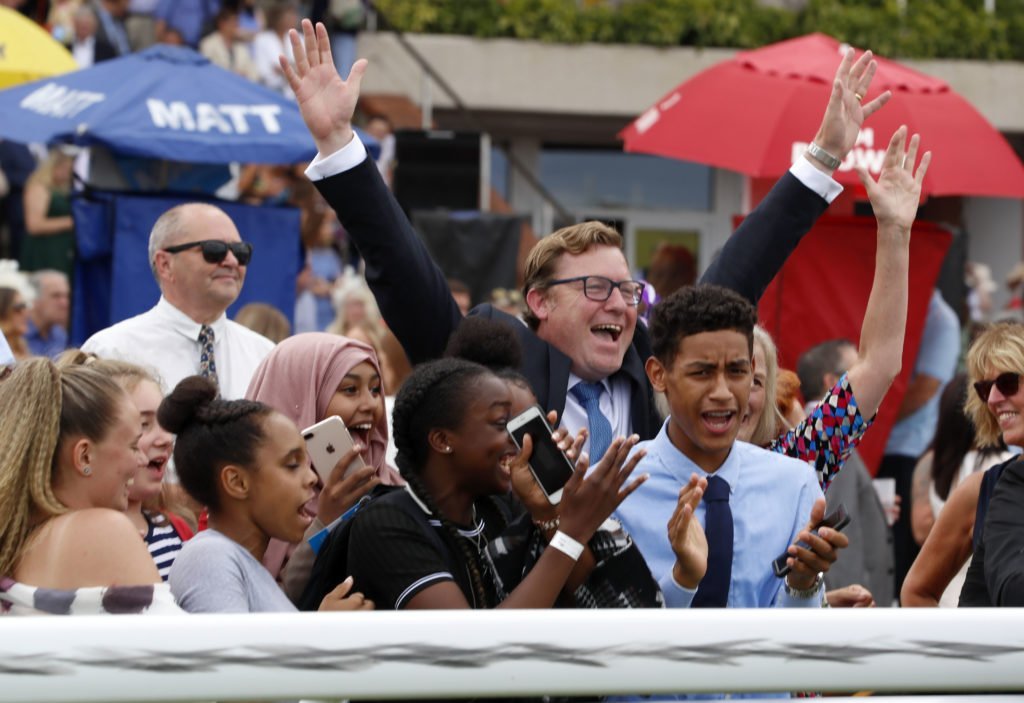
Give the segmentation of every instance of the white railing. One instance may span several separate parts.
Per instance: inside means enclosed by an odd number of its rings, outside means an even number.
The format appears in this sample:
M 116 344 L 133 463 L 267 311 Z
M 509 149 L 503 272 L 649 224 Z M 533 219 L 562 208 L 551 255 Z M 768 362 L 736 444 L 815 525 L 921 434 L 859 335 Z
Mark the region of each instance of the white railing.
M 360 699 L 705 692 L 835 691 L 1024 692 L 1024 610 L 857 610 L 521 611 L 448 611 L 388 613 L 261 615 L 53 617 L 0 618 L 0 701 L 169 701 L 346 698 Z

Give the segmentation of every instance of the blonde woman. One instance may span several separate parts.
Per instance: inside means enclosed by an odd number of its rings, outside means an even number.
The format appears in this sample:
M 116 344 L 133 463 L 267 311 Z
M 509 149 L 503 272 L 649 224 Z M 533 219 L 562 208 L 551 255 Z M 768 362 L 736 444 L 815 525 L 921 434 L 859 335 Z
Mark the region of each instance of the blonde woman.
M 163 482 L 173 447 L 174 437 L 159 425 L 156 419 L 157 409 L 164 396 L 159 378 L 146 368 L 124 361 L 100 358 L 79 350 L 70 350 L 62 355 L 57 363 L 59 368 L 77 365 L 85 365 L 116 381 L 127 393 L 141 416 L 141 434 L 138 445 L 141 456 L 140 463 L 128 495 L 126 514 L 144 540 L 162 579 L 166 581 L 174 561 L 183 544 L 195 534 L 196 520 L 189 508 L 175 501 Z
M 71 213 L 70 193 L 72 180 L 73 156 L 54 148 L 27 181 L 24 192 L 25 227 L 28 235 L 24 240 L 20 256 L 21 270 L 30 272 L 45 269 L 55 269 L 71 277 L 75 250 L 74 225 Z
M 968 476 L 953 489 L 930 531 L 904 582 L 900 599 L 904 606 L 937 607 L 944 592 L 967 560 L 971 559 L 959 599 L 959 606 L 987 607 L 999 604 L 1000 594 L 990 592 L 987 578 L 984 539 L 990 502 L 1005 472 L 1020 457 L 1014 456 L 1009 460 Z M 975 429 L 978 447 L 996 446 L 1001 441 L 1011 447 L 1024 447 L 1024 421 L 1020 418 L 1024 407 L 1024 394 L 1020 387 L 1020 375 L 1024 365 L 1024 326 L 1016 321 L 991 325 L 975 339 L 967 354 L 968 387 L 964 411 Z
M 130 487 L 141 460 L 138 444 L 141 433 L 140 415 L 123 388 L 97 370 L 79 366 L 60 369 L 49 360 L 38 358 L 19 363 L 11 375 L 0 383 L 0 505 L 0 614 L 74 614 L 178 612 L 132 522 L 125 515 Z

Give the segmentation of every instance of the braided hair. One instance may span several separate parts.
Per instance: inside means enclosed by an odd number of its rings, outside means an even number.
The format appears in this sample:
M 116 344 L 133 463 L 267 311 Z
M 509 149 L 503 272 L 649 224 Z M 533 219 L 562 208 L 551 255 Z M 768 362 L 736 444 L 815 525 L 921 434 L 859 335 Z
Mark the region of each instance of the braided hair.
M 256 401 L 219 399 L 216 385 L 208 379 L 198 376 L 184 378 L 161 403 L 156 416 L 160 425 L 177 436 L 173 454 L 176 468 L 182 486 L 195 500 L 213 510 L 220 508 L 217 488 L 219 471 L 224 465 L 253 466 L 257 449 L 264 440 L 263 420 L 274 411 L 271 407 Z
M 458 358 L 445 358 L 420 364 L 402 386 L 396 398 L 392 417 L 394 442 L 398 451 L 396 462 L 403 477 L 414 492 L 440 522 L 452 542 L 461 552 L 467 565 L 477 607 L 484 608 L 492 606 L 485 587 L 480 556 L 439 509 L 419 476 L 430 452 L 428 434 L 434 428 L 456 429 L 461 426 L 478 379 L 493 373 L 483 366 Z

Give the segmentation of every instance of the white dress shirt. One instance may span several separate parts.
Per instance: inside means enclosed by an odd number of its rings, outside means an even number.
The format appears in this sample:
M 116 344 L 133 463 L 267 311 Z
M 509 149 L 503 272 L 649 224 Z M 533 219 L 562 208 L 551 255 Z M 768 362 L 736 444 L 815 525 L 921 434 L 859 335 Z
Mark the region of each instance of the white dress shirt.
M 146 312 L 118 323 L 94 334 L 83 344 L 82 349 L 104 358 L 120 359 L 154 370 L 159 374 L 165 394 L 169 392 L 185 377 L 200 374 L 200 345 L 198 338 L 201 326 L 171 304 L 162 295 L 156 306 Z M 229 400 L 243 398 L 256 368 L 274 347 L 273 342 L 222 315 L 211 326 L 215 334 L 214 353 L 221 397 Z
M 625 378 L 606 378 L 600 381 L 605 391 L 599 398 L 599 405 L 601 412 L 609 422 L 612 432 L 612 439 L 619 437 L 626 437 L 631 433 L 630 400 L 631 389 L 629 380 Z M 561 419 L 560 426 L 568 430 L 571 436 L 575 436 L 580 429 L 585 428 L 589 429 L 589 421 L 586 411 L 571 391 L 577 384 L 583 382 L 581 378 L 570 372 L 565 406 Z M 602 457 L 590 455 L 590 437 L 588 436 L 582 449 L 590 457 L 590 465 L 594 466 Z

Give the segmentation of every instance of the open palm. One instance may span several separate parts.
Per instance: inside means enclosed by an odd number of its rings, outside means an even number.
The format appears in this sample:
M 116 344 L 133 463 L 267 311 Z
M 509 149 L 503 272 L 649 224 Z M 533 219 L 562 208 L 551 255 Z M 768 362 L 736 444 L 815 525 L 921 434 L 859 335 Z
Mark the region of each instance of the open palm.
M 314 28 L 310 20 L 302 20 L 302 37 L 294 30 L 288 32 L 295 58 L 294 68 L 284 57 L 280 58 L 281 67 L 294 93 L 303 118 L 321 153 L 326 156 L 346 145 L 352 138 L 351 123 L 359 96 L 361 80 L 367 66 L 366 60 L 359 60 L 353 65 L 347 80 L 342 80 L 334 66 L 327 31 L 321 22 Z

